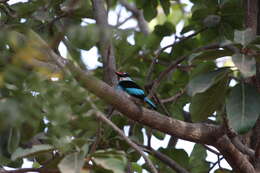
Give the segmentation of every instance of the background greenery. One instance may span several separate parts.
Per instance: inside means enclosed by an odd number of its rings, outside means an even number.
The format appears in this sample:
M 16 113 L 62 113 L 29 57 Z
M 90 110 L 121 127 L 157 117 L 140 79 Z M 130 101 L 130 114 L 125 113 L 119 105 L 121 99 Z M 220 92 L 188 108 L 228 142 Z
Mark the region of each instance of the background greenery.
M 81 58 L 90 59 L 94 57 L 81 57 L 81 50 L 88 50 L 98 45 L 100 38 L 100 27 L 96 24 L 88 24 L 85 19 L 94 19 L 94 15 L 92 2 L 87 0 L 30 0 L 26 2 L 19 2 L 11 5 L 6 1 L 0 1 L 0 137 L 0 165 L 15 168 L 20 168 L 25 158 L 33 162 L 33 167 L 38 168 L 42 167 L 61 172 L 110 172 L 119 173 L 134 171 L 140 173 L 144 170 L 150 171 L 146 164 L 141 165 L 136 162 L 141 158 L 118 134 L 105 124 L 99 122 L 93 114 L 97 109 L 106 112 L 108 106 L 100 99 L 80 86 L 71 75 L 65 75 L 57 67 L 45 64 L 48 54 L 39 48 L 44 40 L 59 55 L 58 47 L 62 41 L 68 50 L 67 58 L 82 69 L 86 68 Z M 257 86 L 256 67 L 260 42 L 251 29 L 245 27 L 244 5 L 242 0 L 190 0 L 193 4 L 191 11 L 184 10 L 186 5 L 183 1 L 163 0 L 129 0 L 128 2 L 143 11 L 144 18 L 148 23 L 150 33 L 145 33 L 137 27 L 131 28 L 123 28 L 119 26 L 123 19 L 119 18 L 117 24 L 108 26 L 106 31 L 114 48 L 117 69 L 129 72 L 140 86 L 145 86 L 149 92 L 151 82 L 174 61 L 182 57 L 186 58 L 168 73 L 160 83 L 155 92 L 164 104 L 165 108 L 158 104 L 159 112 L 165 114 L 166 110 L 172 118 L 187 121 L 219 124 L 223 123 L 223 117 L 227 117 L 230 126 L 239 134 L 245 134 L 252 130 L 260 113 L 260 95 Z M 206 148 L 200 144 L 196 144 L 190 156 L 182 149 L 176 149 L 174 144 L 157 150 L 168 156 L 189 172 L 200 173 L 208 172 L 214 164 L 206 161 Z M 134 123 L 125 117 L 115 112 L 111 119 L 113 123 L 122 129 L 126 126 L 130 126 L 130 139 L 140 144 L 144 144 L 144 135 L 151 134 L 159 139 L 164 139 L 165 134 L 156 130 L 151 130 L 143 125 Z M 176 171 L 151 154 L 147 154 L 159 172 L 172 173 Z M 113 0 L 105 1 L 108 11 L 125 8 L 121 1 Z M 168 51 L 162 51 L 161 41 L 168 36 L 174 38 Z M 99 79 L 103 79 L 103 68 L 100 67 L 90 72 Z M 219 58 L 232 55 L 232 63 L 230 58 L 223 62 L 217 63 Z M 220 169 L 215 173 L 231 172 L 227 170 Z M 176 28 L 178 24 L 181 31 L 176 34 Z M 184 111 L 184 106 L 189 104 L 189 110 Z M 165 100 L 177 95 L 176 99 Z

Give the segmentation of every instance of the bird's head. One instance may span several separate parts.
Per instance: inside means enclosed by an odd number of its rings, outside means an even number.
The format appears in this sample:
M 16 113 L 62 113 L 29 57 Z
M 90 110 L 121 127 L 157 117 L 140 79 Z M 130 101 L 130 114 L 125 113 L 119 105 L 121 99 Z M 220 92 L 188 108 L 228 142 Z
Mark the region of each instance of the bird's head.
M 114 72 L 116 73 L 118 77 L 124 77 L 122 78 L 129 77 L 130 77 L 128 73 L 124 72 Z

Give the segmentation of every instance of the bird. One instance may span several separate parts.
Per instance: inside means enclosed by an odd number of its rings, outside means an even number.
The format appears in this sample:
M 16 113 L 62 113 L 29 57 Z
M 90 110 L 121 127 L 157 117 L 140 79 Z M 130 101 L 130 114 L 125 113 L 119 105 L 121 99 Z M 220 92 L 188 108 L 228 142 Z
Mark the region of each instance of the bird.
M 127 72 L 115 72 L 118 77 L 119 81 L 117 87 L 117 89 L 121 90 L 134 97 L 144 101 L 145 102 L 149 105 L 152 109 L 157 110 L 157 108 L 155 104 L 148 98 L 146 96 L 144 90 L 133 81 L 130 76 Z

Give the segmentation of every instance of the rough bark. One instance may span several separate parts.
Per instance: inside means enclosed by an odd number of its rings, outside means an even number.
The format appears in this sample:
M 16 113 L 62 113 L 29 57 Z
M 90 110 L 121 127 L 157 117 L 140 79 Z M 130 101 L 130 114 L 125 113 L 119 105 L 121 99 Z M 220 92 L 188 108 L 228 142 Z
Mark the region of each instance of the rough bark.
M 117 81 L 117 79 L 115 73 L 116 65 L 115 60 L 114 49 L 111 40 L 108 27 L 107 15 L 107 11 L 105 8 L 105 4 L 104 0 L 92 0 L 94 16 L 97 24 L 99 27 L 100 31 L 100 35 L 99 48 L 102 58 L 103 65 L 104 71 L 104 81 L 110 85 L 111 86 L 115 86 Z

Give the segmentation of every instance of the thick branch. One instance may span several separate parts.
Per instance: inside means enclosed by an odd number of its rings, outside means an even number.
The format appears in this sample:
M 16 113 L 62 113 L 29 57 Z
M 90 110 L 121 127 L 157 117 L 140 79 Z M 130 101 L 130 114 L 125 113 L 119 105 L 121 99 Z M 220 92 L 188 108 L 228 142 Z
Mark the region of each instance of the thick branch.
M 260 172 L 260 139 L 259 139 L 256 146 L 255 159 L 255 164 L 256 172 L 260 173 L 258 172 Z
M 105 82 L 112 86 L 116 86 L 117 79 L 115 73 L 114 73 L 116 68 L 114 52 L 114 49 L 110 39 L 110 36 L 108 31 L 107 12 L 104 5 L 104 0 L 92 0 L 93 6 L 93 10 L 96 22 L 100 29 L 100 39 L 99 46 L 103 62 L 104 72 L 104 78 Z
M 225 135 L 224 135 L 217 140 L 214 146 L 216 147 L 232 167 L 233 168 L 235 172 L 244 173 L 255 173 L 254 168 L 247 158 L 245 154 L 244 156 L 232 143 L 229 138 Z
M 64 59 L 56 54 L 51 50 L 46 47 L 46 51 L 48 54 L 50 60 L 54 60 L 59 67 L 63 69 L 64 72 L 70 71 L 74 76 L 76 80 L 80 83 L 82 87 L 96 95 L 109 104 L 113 106 L 120 112 L 129 118 L 136 121 L 148 126 L 152 128 L 176 137 L 182 139 L 199 143 L 207 144 L 215 146 L 223 155 L 234 169 L 236 172 L 245 173 L 250 173 L 254 172 L 254 168 L 247 159 L 232 143 L 226 135 L 224 135 L 225 129 L 221 126 L 211 124 L 201 123 L 191 123 L 185 122 L 168 117 L 163 115 L 158 112 L 153 111 L 145 108 L 142 108 L 131 101 L 125 93 L 121 91 L 117 91 L 104 82 L 98 79 L 91 75 L 87 72 L 81 70 L 68 60 Z
M 258 0 L 245 0 L 246 4 L 245 3 L 246 11 L 246 19 L 245 24 L 246 22 L 246 27 L 250 27 L 253 31 L 253 33 L 256 33 L 257 29 L 257 24 L 258 26 L 257 21 L 258 9 Z
M 72 63 L 68 63 L 68 68 L 74 73 L 75 77 L 81 84 L 85 88 L 96 95 L 101 98 L 106 102 L 112 105 L 122 113 L 129 118 L 139 122 L 142 124 L 158 130 L 165 133 L 175 136 L 182 139 L 199 143 L 209 144 L 215 146 L 224 156 L 236 172 L 245 173 L 250 173 L 254 172 L 254 168 L 246 158 L 231 142 L 225 134 L 223 137 L 223 127 L 210 124 L 196 123 L 189 123 L 178 120 L 168 117 L 164 116 L 159 113 L 145 108 L 141 108 L 128 99 L 126 95 L 122 92 L 118 92 L 113 89 L 103 82 L 90 75 L 85 73 L 79 69 L 75 67 Z
M 157 112 L 147 109 L 143 108 L 141 109 L 135 104 L 122 92 L 116 91 L 103 82 L 92 76 L 86 73 L 75 67 L 72 63 L 68 63 L 68 67 L 82 86 L 102 99 L 113 106 L 129 118 L 139 122 L 142 124 L 149 126 L 158 130 L 177 137 L 183 139 L 200 143 L 213 144 L 216 138 L 222 135 L 222 128 L 218 126 L 209 124 L 197 123 L 188 123 L 165 116 Z

